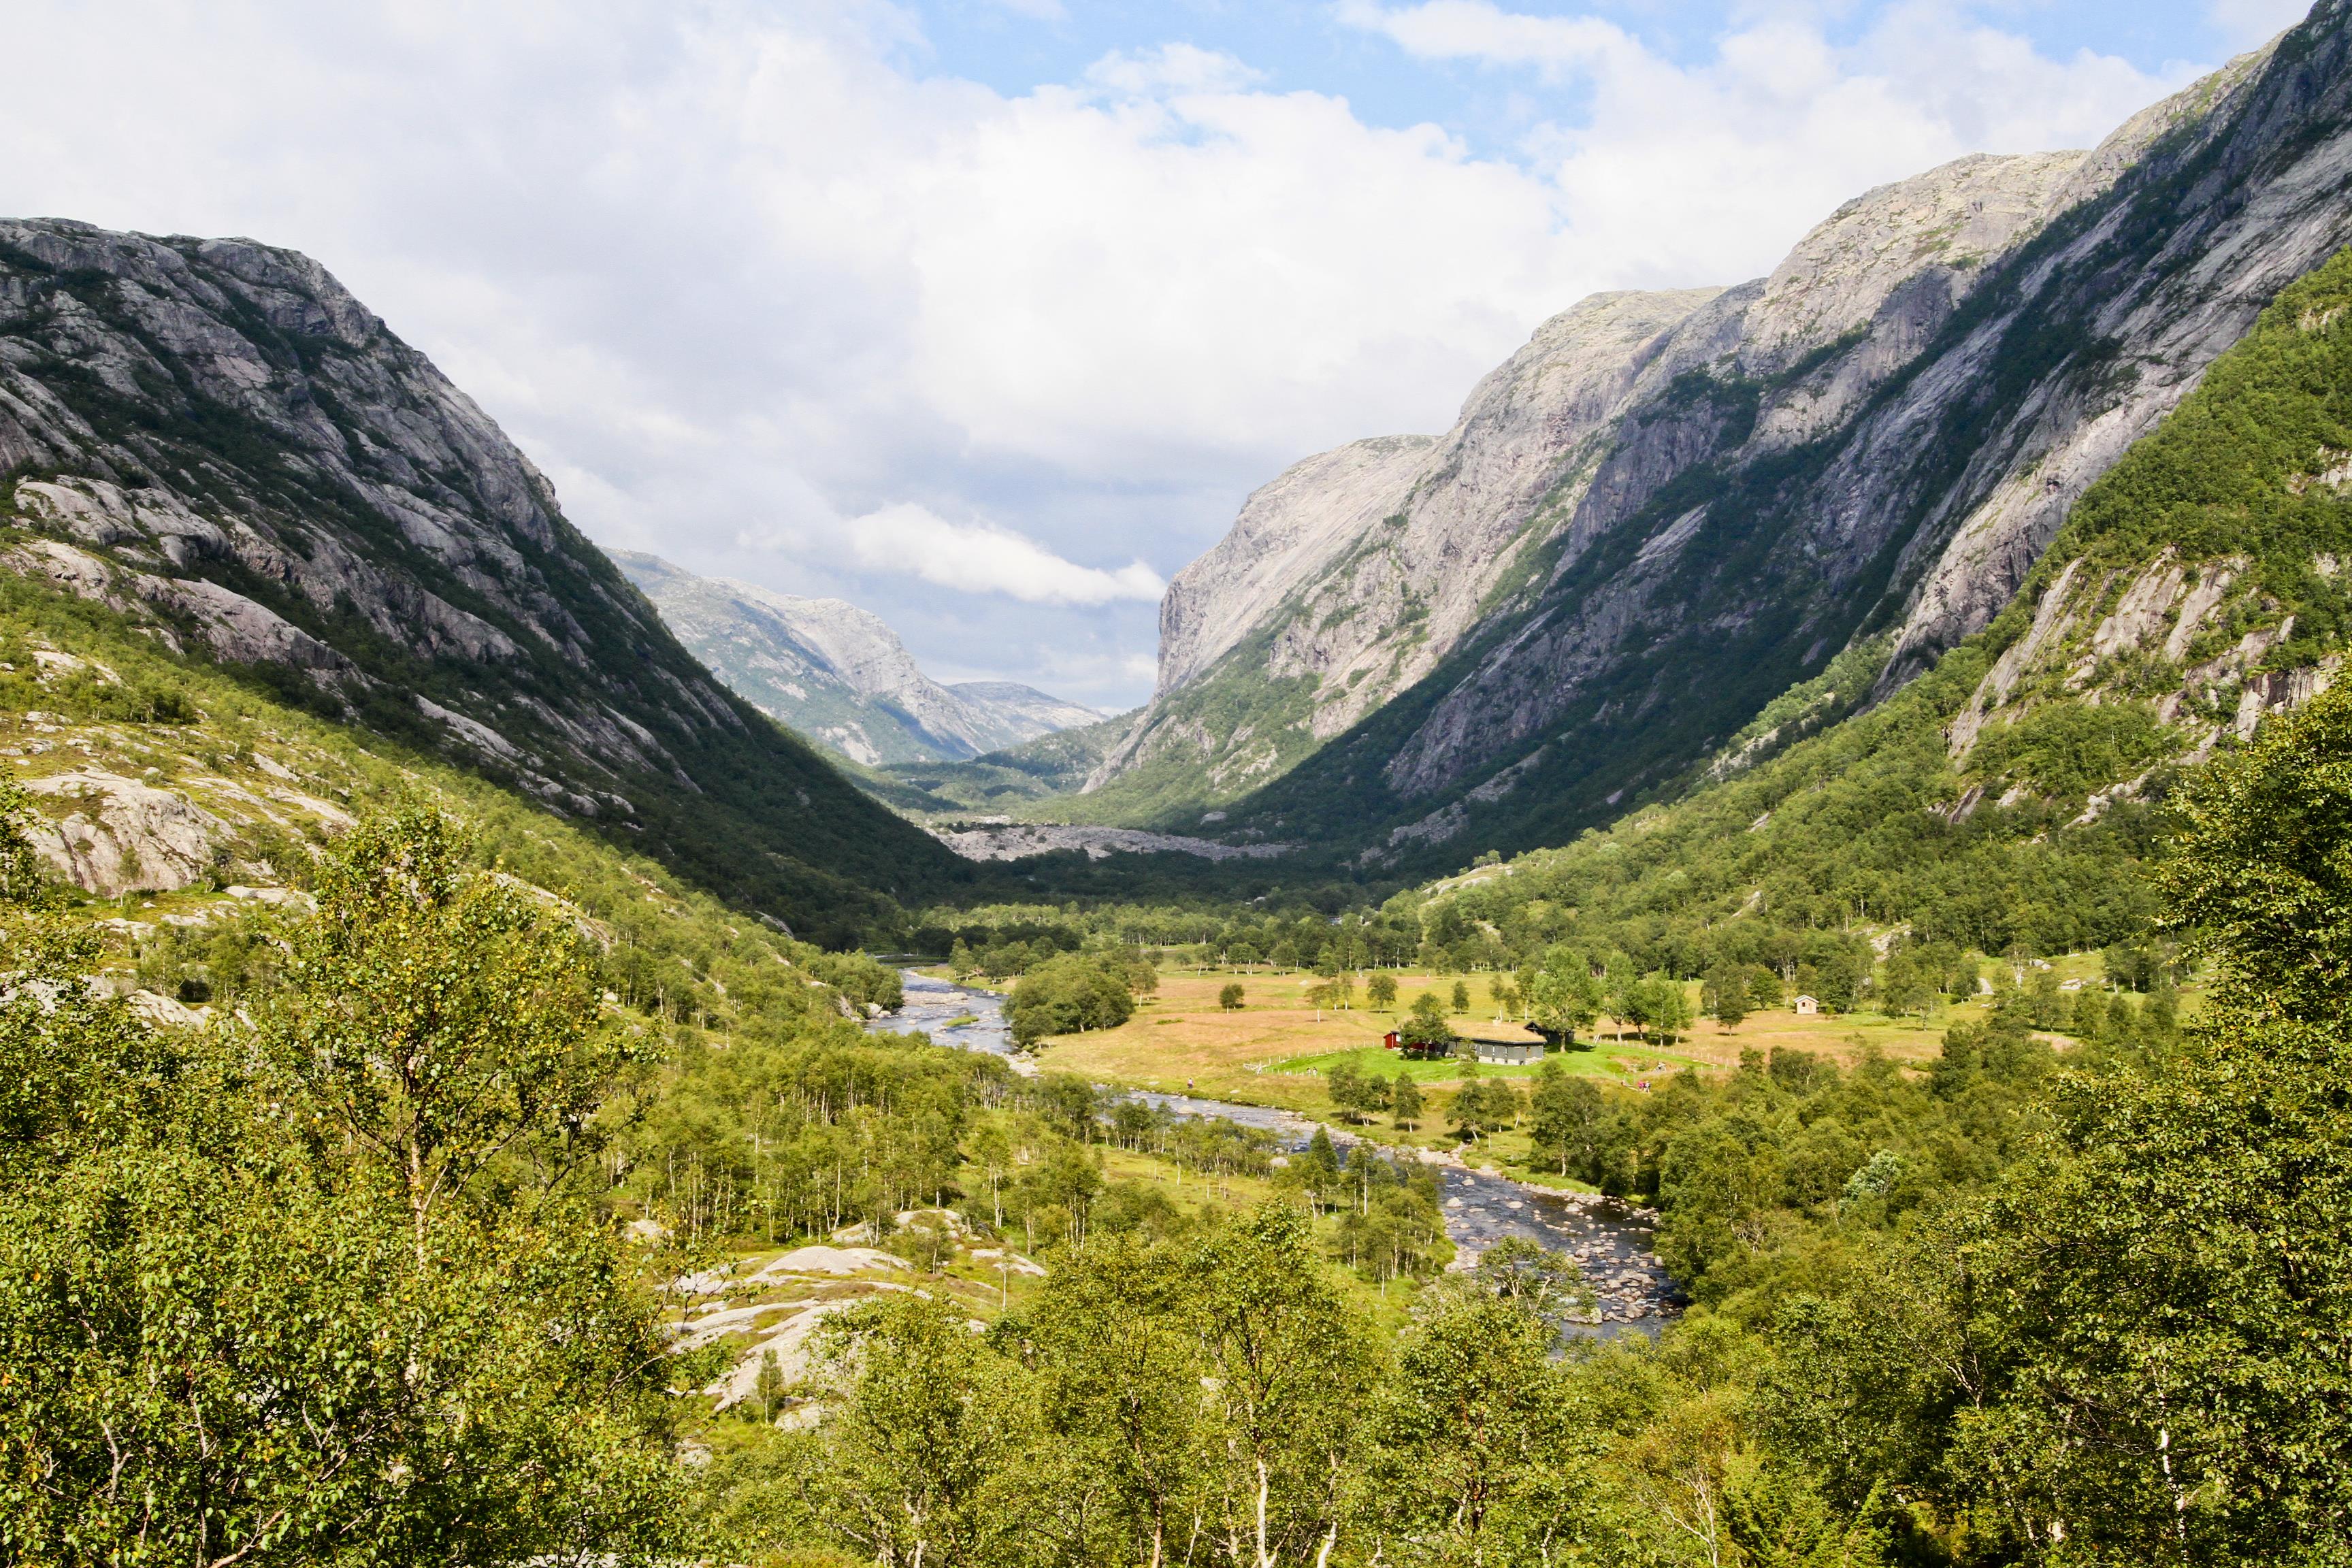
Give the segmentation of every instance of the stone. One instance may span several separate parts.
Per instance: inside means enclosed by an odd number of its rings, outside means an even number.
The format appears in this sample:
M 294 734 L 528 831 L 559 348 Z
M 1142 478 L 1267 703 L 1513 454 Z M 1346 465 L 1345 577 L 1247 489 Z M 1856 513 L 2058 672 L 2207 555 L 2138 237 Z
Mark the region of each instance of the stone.
M 227 824 L 179 795 L 94 768 L 24 781 L 24 787 L 38 801 L 64 807 L 61 816 L 45 817 L 27 827 L 27 839 L 37 855 L 65 879 L 86 891 L 110 898 L 129 891 L 169 891 L 189 887 L 211 872 L 231 831 Z

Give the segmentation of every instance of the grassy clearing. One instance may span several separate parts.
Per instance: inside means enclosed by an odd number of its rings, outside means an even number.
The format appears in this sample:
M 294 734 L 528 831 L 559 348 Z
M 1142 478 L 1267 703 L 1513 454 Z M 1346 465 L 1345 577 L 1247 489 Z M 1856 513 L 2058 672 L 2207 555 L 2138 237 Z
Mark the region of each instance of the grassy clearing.
M 1362 1008 L 1318 1010 L 1305 997 L 1318 980 L 1312 974 L 1185 971 L 1163 973 L 1159 990 L 1119 1028 L 1053 1038 L 1040 1056 L 1049 1069 L 1076 1072 L 1107 1083 L 1281 1108 L 1328 1118 L 1334 1111 L 1324 1086 L 1330 1069 L 1343 1062 L 1386 1078 L 1403 1070 L 1426 1090 L 1450 1091 L 1463 1081 L 1462 1064 L 1452 1060 L 1408 1061 L 1381 1046 L 1397 1015 Z M 1804 1016 L 1782 1007 L 1750 1015 L 1731 1029 L 1705 1017 L 1671 1047 L 1614 1036 L 1609 1026 L 1546 1058 L 1568 1071 L 1638 1088 L 1680 1070 L 1734 1070 L 1747 1051 L 1805 1050 L 1849 1066 L 1871 1049 L 1900 1062 L 1923 1063 L 1938 1054 L 1944 1031 L 1954 1023 L 1985 1016 L 1985 1002 L 1939 1005 L 1928 1018 L 1888 1017 L 1875 1012 Z M 2095 952 L 2050 961 L 2060 980 L 2097 984 L 2102 962 Z M 1454 977 L 1407 971 L 1397 974 L 1401 1002 L 1425 991 L 1449 994 Z M 1470 980 L 1475 1006 L 1455 1026 L 1468 1029 L 1489 1019 L 1486 976 Z M 1480 1066 L 1480 1076 L 1530 1079 L 1541 1069 L 1529 1066 Z M 1221 1008 L 1217 993 L 1234 980 L 1244 984 L 1244 1005 L 1238 1011 Z

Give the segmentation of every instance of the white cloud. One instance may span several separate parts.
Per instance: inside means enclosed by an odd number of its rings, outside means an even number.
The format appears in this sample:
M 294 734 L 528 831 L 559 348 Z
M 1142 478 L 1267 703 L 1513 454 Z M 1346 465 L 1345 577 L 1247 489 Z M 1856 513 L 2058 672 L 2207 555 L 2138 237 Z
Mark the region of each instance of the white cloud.
M 1531 65 L 1552 73 L 1640 66 L 1647 53 L 1617 26 L 1593 16 L 1539 16 L 1505 11 L 1486 0 L 1428 0 L 1422 4 L 1390 10 L 1373 0 L 1343 0 L 1335 12 L 1345 24 L 1386 35 L 1406 51 L 1422 58 L 1465 58 L 1496 65 Z
M 1030 605 L 1091 605 L 1123 600 L 1158 601 L 1166 583 L 1139 560 L 1112 572 L 1075 564 L 1018 533 L 991 525 L 952 523 L 917 505 L 898 505 L 863 516 L 848 525 L 852 546 L 861 563 L 877 571 L 910 574 L 936 584 L 965 592 L 1001 594 Z
M 1337 14 L 1348 24 L 1386 37 L 1416 58 L 1462 62 L 1582 87 L 1590 101 L 1576 121 L 1539 123 L 1527 138 L 1531 164 L 1549 176 L 1557 219 L 1582 268 L 1615 286 L 1735 280 L 1764 272 L 1806 228 L 1858 192 L 1972 152 L 2021 152 L 2093 144 L 2135 110 L 2186 79 L 2186 71 L 2153 78 L 2118 58 L 2084 53 L 2062 62 L 2038 55 L 2025 39 L 1967 21 L 1953 5 L 1914 0 L 1885 8 L 1852 46 L 1835 47 L 1814 23 L 1769 11 L 1720 37 L 1712 58 L 1687 67 L 1662 58 L 1620 28 L 1592 17 L 1528 16 L 1484 0 L 1433 0 L 1400 7 L 1348 0 Z
M 2312 0 L 2210 0 L 2208 14 L 2212 26 L 2237 48 L 2252 47 L 2302 21 L 2312 8 Z
M 1066 83 L 1009 96 L 930 68 L 915 23 L 882 0 L 528 0 L 481 7 L 446 0 L 230 0 L 196 9 L 173 0 L 18 0 L 9 17 L 16 72 L 0 127 L 0 212 L 58 214 L 151 231 L 247 234 L 311 251 L 488 406 L 549 471 L 591 535 L 796 591 L 842 594 L 895 618 L 919 654 L 965 668 L 1097 670 L 1095 700 L 1131 698 L 1153 639 L 1148 594 L 1223 530 L 1241 494 L 1299 456 L 1363 434 L 1443 428 L 1469 385 L 1547 316 L 1596 288 L 1731 281 L 1763 272 L 1810 224 L 1860 190 L 1965 153 L 2086 142 L 2169 85 L 2095 55 L 2054 62 L 1938 5 L 1897 4 L 1847 48 L 1775 10 L 1736 24 L 1697 64 L 1668 62 L 1605 21 L 1520 16 L 1482 0 L 1351 5 L 1345 16 L 1422 60 L 1458 62 L 1554 107 L 1506 157 L 1475 152 L 1436 125 L 1374 126 L 1337 94 L 1274 87 L 1255 61 L 1144 38 Z

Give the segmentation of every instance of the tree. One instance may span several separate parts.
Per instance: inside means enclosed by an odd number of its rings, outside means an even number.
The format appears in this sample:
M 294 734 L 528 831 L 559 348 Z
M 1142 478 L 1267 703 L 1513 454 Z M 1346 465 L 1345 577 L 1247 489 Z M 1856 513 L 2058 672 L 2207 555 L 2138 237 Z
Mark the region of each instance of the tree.
M 1474 1272 L 1480 1285 L 1500 1298 L 1523 1302 L 1532 1310 L 1546 1315 L 1583 1313 L 1591 1308 L 1594 1298 L 1578 1265 L 1565 1253 L 1549 1250 L 1522 1237 L 1509 1236 L 1479 1254 Z
M 1573 1043 L 1577 1028 L 1590 1028 L 1600 1016 L 1601 989 L 1580 957 L 1558 949 L 1542 968 L 1527 975 L 1522 987 L 1530 1025 L 1549 1040 L 1563 1044 Z
M 1425 992 L 1417 997 L 1408 1013 L 1400 1022 L 1398 1032 L 1401 1047 L 1414 1055 L 1445 1054 L 1458 1044 L 1459 1038 L 1447 1021 L 1443 1005 L 1434 994 Z
M 1555 1061 L 1542 1064 L 1530 1100 L 1531 1141 L 1535 1150 L 1555 1155 L 1559 1174 L 1568 1175 L 1572 1163 L 1580 1168 L 1589 1168 L 1597 1156 L 1605 1110 L 1600 1091 L 1591 1079 L 1564 1073 Z
M 1465 1073 L 1465 1079 L 1453 1098 L 1449 1110 L 1449 1120 L 1460 1134 L 1475 1140 L 1507 1125 L 1516 1116 L 1518 1105 L 1517 1091 L 1504 1079 L 1486 1080 L 1476 1076 L 1474 1064 Z
M 261 1047 L 301 1094 L 401 1186 L 422 1258 L 436 1206 L 457 1197 L 501 1156 L 528 1143 L 534 1158 L 561 1165 L 593 1152 L 593 1118 L 617 1073 L 636 1055 L 625 1036 L 600 1025 L 586 939 L 511 880 L 467 869 L 460 826 L 434 809 L 413 807 L 360 823 L 320 867 L 318 917 L 296 928 L 287 990 L 262 1024 Z
M 1355 1121 L 1360 1075 L 1353 1063 L 1344 1060 L 1333 1065 L 1327 1074 L 1327 1091 L 1335 1107 L 1346 1121 Z
M 1204 1371 L 1192 1318 L 1193 1294 L 1186 1258 L 1172 1248 L 1115 1237 L 1052 1272 L 1032 1312 L 998 1329 L 999 1341 L 1024 1340 L 1037 1362 L 1044 1426 L 1055 1446 L 1030 1490 L 1044 1499 L 1042 1526 L 1056 1540 L 1063 1560 L 1137 1562 L 1156 1568 L 1167 1560 L 1171 1533 L 1182 1531 L 1209 1501 L 1202 1489 L 1208 1472 L 1200 1380 Z
M 1587 1538 L 1600 1489 L 1591 1472 L 1599 1425 L 1580 1418 L 1570 1382 L 1549 1358 L 1554 1331 L 1532 1297 L 1484 1276 L 1447 1278 L 1425 1290 L 1398 1346 L 1394 1371 L 1373 1406 L 1367 1526 L 1377 1541 L 1374 1559 L 1417 1564 L 1542 1563 L 1559 1559 L 1561 1545 Z
M 1702 1000 L 1705 1010 L 1728 1032 L 1748 1014 L 1750 1003 L 1748 977 L 1739 965 L 1727 961 L 1718 963 L 1709 970 L 1704 984 Z
M 1634 984 L 1632 1017 L 1663 1044 L 1672 1044 L 1690 1027 L 1691 1014 L 1687 994 L 1682 983 L 1661 972 Z
M 1458 979 L 1453 984 L 1451 997 L 1453 1013 L 1459 1015 L 1467 1014 L 1470 1005 L 1470 992 L 1466 981 Z
M 569 923 L 454 857 L 454 827 L 425 813 L 363 822 L 322 868 L 319 917 L 294 931 L 297 988 L 255 1028 L 158 1032 L 80 984 L 97 956 L 83 938 L 18 912 L 0 924 L 12 983 L 0 1001 L 0 1535 L 12 1560 L 67 1563 L 228 1563 L 271 1556 L 429 1563 L 640 1554 L 671 1543 L 678 1480 L 665 1454 L 667 1366 L 659 1318 L 572 1155 L 589 1141 L 573 1113 L 607 1087 L 587 1079 L 614 1055 L 576 1005 L 589 973 Z
M 1918 1013 L 1924 1026 L 1929 1016 L 1937 992 L 1932 978 L 1909 952 L 1898 952 L 1886 960 L 1880 975 L 1880 993 L 1884 1009 L 1891 1017 Z
M 1063 954 L 1033 967 L 1014 987 L 1005 1009 L 1014 1045 L 1026 1049 L 1048 1036 L 1116 1027 L 1132 1016 L 1135 1005 L 1126 962 L 1117 954 L 1101 955 Z
M 820 1330 L 821 1356 L 833 1382 L 836 1415 L 829 1427 L 825 1461 L 813 1479 L 818 1516 L 830 1533 L 873 1562 L 894 1568 L 988 1562 L 1028 1526 L 1020 1464 L 1036 1426 L 1035 1388 L 1020 1368 L 966 1329 L 961 1312 L 931 1296 L 910 1293 L 865 1302 L 827 1319 Z
M 1423 1095 L 1410 1074 L 1401 1069 L 1395 1076 L 1390 1092 L 1390 1103 L 1394 1125 L 1402 1131 L 1416 1125 L 1423 1105 Z
M 762 1350 L 755 1379 L 753 1397 L 761 1421 L 772 1421 L 780 1406 L 788 1385 L 774 1350 L 772 1346 Z
M 1370 1354 L 1322 1268 L 1306 1215 L 1288 1205 L 1271 1202 L 1213 1234 L 1195 1254 L 1191 1271 L 1198 1296 L 1197 1329 L 1211 1374 L 1206 1452 L 1211 1456 L 1212 1529 L 1234 1568 L 1328 1561 L 1339 1531 L 1342 1491 L 1370 1372 Z
M 1244 993 L 1243 985 L 1237 982 L 1229 982 L 1221 988 L 1218 997 L 1219 1005 L 1223 1011 L 1241 1011 L 1244 1005 Z
M 1328 1077 L 1328 1090 L 1334 1104 L 1348 1121 L 1358 1121 L 1386 1108 L 1390 1099 L 1388 1083 L 1379 1076 L 1360 1071 L 1352 1062 L 1343 1060 L 1332 1066 Z
M 1370 1005 L 1377 1010 L 1389 1010 L 1394 1008 L 1398 993 L 1397 984 L 1394 976 L 1385 973 L 1376 973 L 1370 976 L 1366 984 L 1366 997 Z

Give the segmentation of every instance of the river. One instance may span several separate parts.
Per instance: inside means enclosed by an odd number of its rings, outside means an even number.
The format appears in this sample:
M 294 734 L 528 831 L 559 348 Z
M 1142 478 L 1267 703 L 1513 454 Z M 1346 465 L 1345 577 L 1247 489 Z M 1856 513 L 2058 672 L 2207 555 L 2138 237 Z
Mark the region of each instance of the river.
M 1568 1255 L 1579 1264 L 1597 1298 L 1600 1323 L 1577 1326 L 1576 1331 L 1609 1338 L 1630 1331 L 1654 1334 L 1672 1317 L 1677 1294 L 1652 1249 L 1655 1216 L 1615 1200 L 1533 1187 L 1449 1155 L 1437 1164 L 1446 1231 L 1464 1261 L 1508 1237 L 1518 1237 Z M 1035 1064 L 1013 1050 L 1000 995 L 902 970 L 905 1003 L 900 1012 L 868 1021 L 872 1033 L 923 1032 L 934 1043 L 1006 1057 L 1018 1071 L 1035 1072 Z M 1318 1123 L 1293 1111 L 1187 1096 L 1131 1089 L 1134 1098 L 1181 1116 L 1217 1117 L 1275 1132 L 1288 1150 L 1305 1146 Z M 1349 1141 L 1345 1128 L 1332 1127 L 1334 1141 Z

